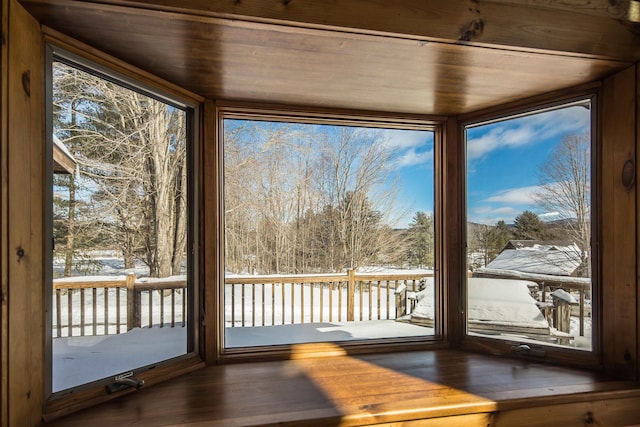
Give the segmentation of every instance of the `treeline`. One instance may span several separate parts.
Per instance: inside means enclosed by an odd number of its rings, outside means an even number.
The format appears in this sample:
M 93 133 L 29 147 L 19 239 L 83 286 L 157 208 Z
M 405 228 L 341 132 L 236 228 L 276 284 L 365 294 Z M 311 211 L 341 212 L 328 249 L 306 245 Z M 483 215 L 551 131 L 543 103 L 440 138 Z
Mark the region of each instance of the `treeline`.
M 372 265 L 390 265 L 433 266 L 433 217 L 423 212 L 416 213 L 408 230 L 399 230 L 392 225 L 405 213 L 396 199 L 398 191 L 394 181 L 394 153 L 381 131 L 353 127 L 304 125 L 234 120 L 226 120 L 224 132 L 225 174 L 225 268 L 227 272 L 256 274 L 298 274 L 342 271 L 346 269 Z

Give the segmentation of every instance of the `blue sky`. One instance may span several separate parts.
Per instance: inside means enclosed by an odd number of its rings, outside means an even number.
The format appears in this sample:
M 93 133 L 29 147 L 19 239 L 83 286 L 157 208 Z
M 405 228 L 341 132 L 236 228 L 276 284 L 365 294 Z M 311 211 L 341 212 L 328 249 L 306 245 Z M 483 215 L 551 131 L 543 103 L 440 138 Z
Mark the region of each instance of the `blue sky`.
M 565 135 L 580 134 L 589 131 L 591 111 L 583 106 L 574 106 L 467 128 L 467 216 L 469 221 L 492 224 L 501 219 L 511 224 L 515 217 L 524 210 L 531 210 L 539 214 L 542 219 L 553 219 L 553 213 L 540 211 L 531 199 L 539 184 L 539 167 L 547 160 L 554 148 Z M 390 216 L 395 220 L 390 225 L 397 227 L 407 227 L 417 210 L 432 214 L 434 207 L 434 133 L 429 131 L 386 129 L 368 129 L 375 133 L 391 152 L 393 160 L 389 172 L 390 179 L 397 179 L 395 190 L 397 212 Z M 232 129 L 243 121 L 226 121 L 227 129 Z M 327 133 L 337 132 L 338 127 L 328 126 Z M 270 123 L 263 126 L 288 126 L 292 125 Z M 318 125 L 294 125 L 294 129 L 298 126 L 314 127 Z M 249 138 L 256 138 L 255 133 Z
M 554 219 L 554 212 L 545 212 L 535 205 L 532 199 L 540 184 L 539 173 L 540 166 L 548 159 L 556 145 L 567 135 L 581 134 L 590 131 L 590 110 L 582 106 L 574 106 L 495 123 L 467 128 L 467 216 L 469 221 L 492 224 L 499 220 L 511 223 L 518 214 L 525 210 L 532 210 L 543 219 Z

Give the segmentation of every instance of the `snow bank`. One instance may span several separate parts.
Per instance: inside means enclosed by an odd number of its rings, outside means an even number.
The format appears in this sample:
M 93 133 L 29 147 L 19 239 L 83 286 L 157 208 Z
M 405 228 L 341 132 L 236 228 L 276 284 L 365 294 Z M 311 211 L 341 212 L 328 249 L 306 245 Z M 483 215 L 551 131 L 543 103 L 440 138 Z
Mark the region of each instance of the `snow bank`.
M 548 323 L 537 306 L 535 299 L 529 294 L 529 286 L 536 283 L 522 280 L 492 279 L 481 278 L 468 278 L 468 320 L 473 321 L 493 322 L 497 325 L 542 328 L 549 328 Z M 435 304 L 433 280 L 425 280 L 426 288 L 416 294 L 417 304 L 411 315 L 428 319 L 434 319 Z

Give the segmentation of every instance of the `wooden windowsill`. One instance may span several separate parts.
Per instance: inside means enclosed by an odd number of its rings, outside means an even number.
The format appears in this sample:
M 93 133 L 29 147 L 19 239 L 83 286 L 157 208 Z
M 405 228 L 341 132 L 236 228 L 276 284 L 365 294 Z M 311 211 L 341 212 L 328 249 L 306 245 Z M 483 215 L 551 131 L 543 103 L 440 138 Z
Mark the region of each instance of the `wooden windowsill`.
M 156 426 L 167 425 L 196 426 L 254 426 L 277 425 L 343 426 L 366 425 L 394 422 L 452 417 L 466 425 L 480 424 L 490 419 L 496 425 L 508 425 L 509 416 L 520 417 L 533 408 L 546 407 L 536 420 L 544 426 L 544 416 L 555 416 L 547 408 L 562 405 L 563 414 L 584 423 L 584 416 L 603 417 L 625 424 L 640 423 L 636 409 L 640 403 L 640 389 L 635 382 L 613 380 L 600 373 L 452 350 L 433 350 L 371 355 L 292 359 L 285 361 L 232 364 L 208 367 L 63 418 L 49 425 L 54 426 L 119 425 Z M 623 410 L 616 410 L 615 400 L 621 402 Z M 606 402 L 606 410 L 601 411 L 598 402 Z M 536 425 L 535 420 L 526 425 Z

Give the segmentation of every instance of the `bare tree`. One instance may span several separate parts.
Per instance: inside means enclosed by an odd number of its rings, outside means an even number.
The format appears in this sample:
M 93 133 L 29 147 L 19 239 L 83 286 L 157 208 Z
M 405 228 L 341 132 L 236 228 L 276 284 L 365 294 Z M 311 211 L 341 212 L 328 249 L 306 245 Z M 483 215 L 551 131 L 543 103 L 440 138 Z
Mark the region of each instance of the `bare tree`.
M 107 80 L 57 62 L 54 68 L 54 100 L 55 132 L 64 135 L 64 142 L 72 149 L 83 180 L 89 180 L 93 183 L 91 192 L 85 192 L 82 197 L 91 199 L 96 209 L 92 214 L 110 227 L 111 244 L 122 251 L 126 269 L 133 267 L 134 257 L 138 256 L 148 264 L 151 277 L 164 277 L 179 273 L 186 247 L 186 209 L 184 205 L 186 184 L 186 148 L 185 113 L 169 105 L 113 83 Z
M 390 227 L 395 191 L 390 185 L 392 154 L 378 134 L 358 128 L 231 120 L 225 123 L 225 255 L 227 268 L 234 272 L 295 273 L 334 271 L 361 265 L 365 262 L 397 258 L 404 248 L 394 243 L 400 235 Z
M 580 250 L 582 261 L 582 268 L 581 275 L 589 277 L 591 272 L 590 252 L 591 224 L 590 208 L 591 204 L 591 139 L 589 131 L 578 135 L 566 135 L 555 148 L 541 168 L 539 173 L 541 185 L 536 197 L 538 204 L 548 212 L 555 212 L 562 219 L 565 232 L 568 238 L 575 241 Z

